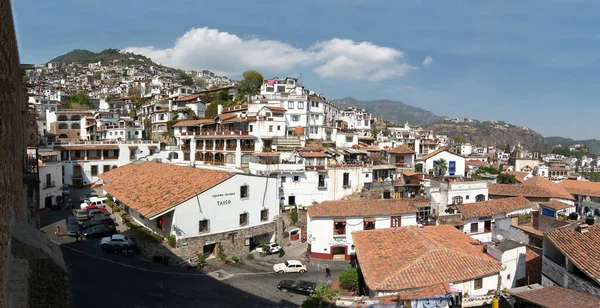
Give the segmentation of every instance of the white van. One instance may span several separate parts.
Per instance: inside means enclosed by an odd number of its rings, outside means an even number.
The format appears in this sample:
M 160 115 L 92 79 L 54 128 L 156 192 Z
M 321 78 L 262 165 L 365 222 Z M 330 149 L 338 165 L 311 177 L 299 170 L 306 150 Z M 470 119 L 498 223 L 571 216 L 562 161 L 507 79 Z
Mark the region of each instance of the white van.
M 87 202 L 82 203 L 80 206 L 81 209 L 84 210 L 89 206 L 96 206 L 99 208 L 103 208 L 106 206 L 106 202 L 107 198 L 105 197 L 92 197 L 88 199 Z

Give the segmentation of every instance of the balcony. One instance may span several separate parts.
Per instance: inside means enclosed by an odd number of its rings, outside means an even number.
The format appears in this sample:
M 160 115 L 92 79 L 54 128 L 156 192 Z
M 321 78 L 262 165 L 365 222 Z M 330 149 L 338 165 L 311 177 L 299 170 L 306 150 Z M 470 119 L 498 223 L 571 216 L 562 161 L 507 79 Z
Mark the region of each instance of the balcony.
M 244 152 L 254 152 L 254 146 L 249 146 L 245 147 L 241 147 L 241 151 Z
M 184 136 L 193 136 L 201 137 L 222 136 L 247 136 L 249 135 L 248 131 L 206 131 L 202 132 L 182 132 L 181 135 Z

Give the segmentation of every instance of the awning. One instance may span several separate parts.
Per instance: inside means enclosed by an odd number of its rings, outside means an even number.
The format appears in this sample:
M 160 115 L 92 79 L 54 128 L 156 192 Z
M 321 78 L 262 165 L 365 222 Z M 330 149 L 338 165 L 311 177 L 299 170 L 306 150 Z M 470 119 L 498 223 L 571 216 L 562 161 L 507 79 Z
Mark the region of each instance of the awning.
M 364 222 L 376 222 L 376 219 L 374 218 L 364 218 Z
M 346 219 L 342 218 L 337 218 L 339 219 L 334 219 L 334 223 L 345 223 L 346 221 Z

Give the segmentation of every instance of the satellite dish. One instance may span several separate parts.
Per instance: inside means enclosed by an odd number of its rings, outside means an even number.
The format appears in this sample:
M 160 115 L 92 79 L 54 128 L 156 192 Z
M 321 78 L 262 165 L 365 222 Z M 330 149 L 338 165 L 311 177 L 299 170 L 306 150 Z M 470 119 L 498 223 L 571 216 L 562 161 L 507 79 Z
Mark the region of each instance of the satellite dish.
M 502 241 L 503 240 L 503 236 L 499 234 L 496 236 L 496 238 L 498 241 Z

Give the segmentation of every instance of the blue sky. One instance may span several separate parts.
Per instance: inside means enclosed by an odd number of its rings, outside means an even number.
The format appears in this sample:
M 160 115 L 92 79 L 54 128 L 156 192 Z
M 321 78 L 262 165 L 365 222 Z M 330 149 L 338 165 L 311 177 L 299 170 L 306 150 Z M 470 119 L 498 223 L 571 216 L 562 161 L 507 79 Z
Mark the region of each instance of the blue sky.
M 107 48 L 129 49 L 152 57 L 155 61 L 185 69 L 210 69 L 237 78 L 245 69 L 257 69 L 266 77 L 302 76 L 304 86 L 332 98 L 353 97 L 364 100 L 388 98 L 426 109 L 440 115 L 488 120 L 495 119 L 529 127 L 547 136 L 557 135 L 575 138 L 598 138 L 600 107 L 597 103 L 600 72 L 600 20 L 596 17 L 600 7 L 599 1 L 379 1 L 325 0 L 311 1 L 198 1 L 28 0 L 12 0 L 22 63 L 38 64 L 76 48 L 97 51 Z M 424 61 L 428 56 L 434 61 L 425 66 Z

